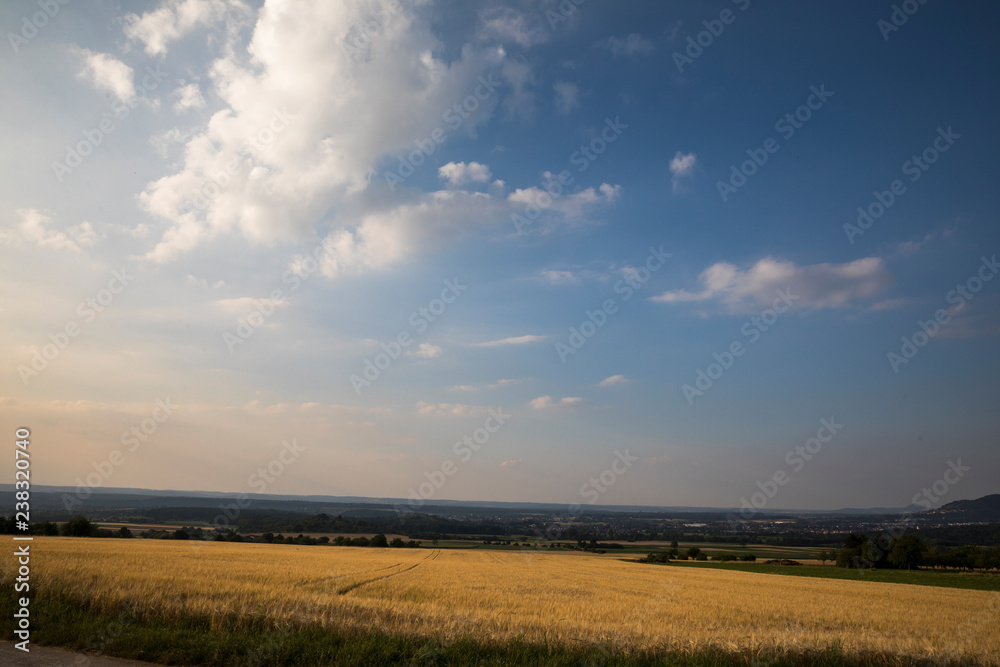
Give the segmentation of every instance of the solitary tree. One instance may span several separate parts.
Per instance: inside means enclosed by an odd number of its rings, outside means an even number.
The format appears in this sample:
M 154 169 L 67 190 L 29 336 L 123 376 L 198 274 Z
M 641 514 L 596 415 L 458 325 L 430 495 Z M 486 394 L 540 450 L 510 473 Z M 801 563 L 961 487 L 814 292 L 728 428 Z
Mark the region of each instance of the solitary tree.
M 837 555 L 836 562 L 837 566 L 849 568 L 856 566 L 856 559 L 860 559 L 862 555 L 862 551 L 868 540 L 866 536 L 862 533 L 853 532 L 848 535 L 842 548 Z
M 61 525 L 59 531 L 61 535 L 75 537 L 87 537 L 96 534 L 96 527 L 83 516 L 76 516 Z
M 383 548 L 388 547 L 388 542 L 386 536 L 383 534 L 377 534 L 371 538 L 370 545 L 372 547 L 381 547 Z
M 888 556 L 889 563 L 895 567 L 909 570 L 922 564 L 926 548 L 920 538 L 912 534 L 906 534 L 896 539 Z

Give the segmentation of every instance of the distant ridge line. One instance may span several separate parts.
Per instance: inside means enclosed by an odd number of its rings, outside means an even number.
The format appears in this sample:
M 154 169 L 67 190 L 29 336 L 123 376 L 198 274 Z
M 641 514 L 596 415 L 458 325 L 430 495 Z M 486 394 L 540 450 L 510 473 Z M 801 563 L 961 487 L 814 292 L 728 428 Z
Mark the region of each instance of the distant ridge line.
M 133 495 L 147 497 L 178 498 L 232 499 L 243 497 L 258 500 L 319 503 L 381 505 L 404 508 L 410 508 L 410 500 L 403 498 L 382 498 L 353 496 L 266 494 L 209 491 L 108 487 L 93 488 L 93 494 Z M 557 503 L 431 499 L 411 509 L 418 511 L 426 507 L 456 507 L 512 509 L 564 510 L 569 504 Z M 807 510 L 770 508 L 762 509 L 759 515 L 884 515 L 913 513 L 929 511 L 918 505 L 911 505 L 907 507 L 891 508 L 882 507 L 870 508 L 843 508 L 832 510 Z M 610 512 L 669 512 L 697 514 L 739 512 L 739 508 L 682 506 L 614 505 L 588 505 L 583 506 L 595 511 Z M 36 485 L 31 488 L 37 493 L 76 493 L 77 486 Z M 980 499 L 955 501 L 930 512 L 938 512 L 963 503 L 979 503 L 986 500 L 990 505 L 1000 502 L 1000 494 L 994 494 Z M 0 484 L 0 491 L 14 492 L 14 484 Z

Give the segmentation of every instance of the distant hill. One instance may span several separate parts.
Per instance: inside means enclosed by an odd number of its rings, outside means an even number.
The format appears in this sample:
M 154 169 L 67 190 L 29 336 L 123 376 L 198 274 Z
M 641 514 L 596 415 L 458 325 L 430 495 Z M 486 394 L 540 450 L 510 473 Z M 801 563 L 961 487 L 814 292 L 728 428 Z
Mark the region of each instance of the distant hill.
M 215 507 L 240 497 L 252 499 L 254 509 L 271 509 L 316 514 L 321 512 L 344 515 L 353 511 L 352 516 L 381 516 L 386 510 L 417 508 L 422 512 L 439 513 L 462 511 L 480 514 L 532 511 L 558 513 L 566 512 L 567 504 L 437 499 L 413 506 L 408 499 L 348 496 L 269 494 L 157 489 L 101 487 L 91 491 L 78 509 L 98 506 L 108 508 L 193 507 Z M 928 515 L 918 504 L 905 507 L 845 508 L 834 510 L 809 510 L 768 508 L 760 513 L 759 518 L 772 517 L 888 516 L 906 514 Z M 739 512 L 740 508 L 678 506 L 603 505 L 586 505 L 589 512 L 680 514 L 690 515 L 692 519 Z M 41 485 L 32 485 L 32 507 L 41 510 L 63 510 L 64 494 L 76 495 L 77 487 Z M 994 499 L 988 519 L 962 518 L 953 521 L 977 521 L 1000 522 L 999 494 L 972 501 L 959 501 L 933 511 L 940 512 L 954 505 L 979 502 Z M 0 483 L 0 493 L 14 492 L 14 485 Z
M 994 494 L 971 500 L 961 500 L 948 503 L 937 509 L 924 511 L 921 515 L 940 517 L 952 523 L 965 522 L 979 522 L 1000 523 L 1000 494 Z
M 830 514 L 856 516 L 861 515 L 881 515 L 910 514 L 922 511 L 922 506 L 914 504 L 904 507 L 899 507 L 845 508 L 828 512 L 826 513 Z

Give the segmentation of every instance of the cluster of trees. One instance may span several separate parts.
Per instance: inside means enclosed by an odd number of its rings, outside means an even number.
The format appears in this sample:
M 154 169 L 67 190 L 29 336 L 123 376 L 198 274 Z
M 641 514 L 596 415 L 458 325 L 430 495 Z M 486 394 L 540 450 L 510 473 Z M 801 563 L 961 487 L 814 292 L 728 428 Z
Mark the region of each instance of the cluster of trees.
M 230 530 L 219 531 L 214 533 L 206 532 L 199 528 L 184 528 L 171 533 L 167 531 L 147 531 L 142 537 L 165 539 L 210 539 L 217 541 L 299 545 L 324 545 L 369 547 L 414 548 L 419 547 L 421 543 L 413 540 L 405 541 L 398 537 L 389 541 L 384 534 L 377 534 L 370 538 L 362 536 L 354 538 L 343 536 L 337 536 L 333 539 L 327 536 L 314 537 L 301 534 L 294 536 L 267 532 L 259 536 L 251 535 L 243 535 Z
M 510 540 L 485 539 L 480 542 L 485 545 L 504 546 L 508 546 L 537 549 L 548 549 L 552 550 L 556 549 L 573 551 L 573 550 L 590 552 L 605 553 L 607 549 L 624 549 L 624 545 L 616 543 L 599 543 L 595 540 L 587 541 L 580 540 L 575 543 L 563 542 L 551 542 L 547 543 Z
M 123 526 L 115 530 L 103 529 L 80 514 L 60 523 L 49 521 L 32 523 L 28 532 L 32 535 L 75 537 L 114 538 L 134 538 L 133 532 L 127 527 Z M 201 529 L 184 528 L 176 531 L 146 531 L 139 536 L 144 537 L 152 537 L 164 539 L 189 539 L 190 533 L 197 531 L 200 539 Z M 0 534 L 23 534 L 23 531 L 16 530 L 15 520 L 0 516 Z
M 398 537 L 389 541 L 384 534 L 377 534 L 370 538 L 362 536 L 351 538 L 339 534 L 333 539 L 327 536 L 313 537 L 300 534 L 294 537 L 266 532 L 259 536 L 250 535 L 245 537 L 237 533 L 228 531 L 219 535 L 214 539 L 218 540 L 256 542 L 274 544 L 321 545 L 370 547 L 413 548 L 419 547 L 421 543 L 413 540 L 405 541 Z
M 1000 547 L 987 548 L 976 545 L 967 545 L 949 548 L 929 544 L 915 534 L 909 533 L 894 538 L 880 531 L 873 536 L 853 531 L 848 535 L 843 546 L 835 556 L 837 566 L 849 568 L 879 568 L 912 569 L 922 567 L 967 569 L 1000 569 Z
M 30 524 L 29 534 L 34 535 L 58 535 L 57 524 L 50 522 L 43 523 L 34 523 Z M 24 531 L 18 530 L 13 514 L 9 519 L 5 516 L 0 516 L 0 534 L 24 534 Z
M 600 548 L 605 549 L 622 549 L 624 548 L 623 544 L 610 542 L 599 543 L 597 539 L 591 538 L 588 542 L 582 539 L 577 541 L 577 548 L 584 550 L 592 550 Z
M 541 543 L 534 543 L 526 541 L 520 542 L 516 539 L 508 540 L 496 539 L 494 535 L 494 539 L 483 539 L 481 543 L 485 545 L 508 546 L 538 549 L 549 549 L 574 550 L 604 554 L 607 550 L 624 549 L 624 545 L 617 543 L 599 543 L 595 538 L 587 541 L 581 539 L 574 543 L 561 543 L 553 542 L 545 544 Z M 528 540 L 527 536 L 519 539 Z
M 258 537 L 251 535 L 245 536 L 231 530 L 215 531 L 207 531 L 199 527 L 185 526 L 174 531 L 150 529 L 141 533 L 138 537 L 149 539 L 206 540 L 236 542 L 258 542 L 278 544 L 357 546 L 368 547 L 413 548 L 419 547 L 421 542 L 412 540 L 405 541 L 398 537 L 390 541 L 384 534 L 376 534 L 371 538 L 363 537 L 351 538 L 339 536 L 332 540 L 328 536 L 312 537 L 299 534 L 295 537 L 267 532 Z M 76 516 L 64 523 L 44 522 L 31 524 L 29 534 L 36 535 L 112 538 L 134 538 L 133 532 L 124 526 L 114 531 L 101 528 L 83 516 Z M 16 530 L 14 519 L 0 516 L 0 534 L 14 534 L 23 532 Z
M 926 528 L 921 528 L 920 532 L 923 539 L 929 543 L 950 547 L 976 544 L 981 545 L 1000 545 L 1000 523 L 978 525 L 957 525 Z
M 174 531 L 164 530 L 156 530 L 150 529 L 140 533 L 138 537 L 145 539 L 152 539 L 197 540 L 205 539 L 204 533 L 199 529 L 184 527 Z
M 114 531 L 101 529 L 83 516 L 77 516 L 60 524 L 51 521 L 31 523 L 28 535 L 83 537 L 133 537 L 131 532 L 126 526 Z M 17 530 L 16 523 L 14 517 L 7 518 L 0 515 L 0 534 L 24 534 L 24 531 Z
M 432 536 L 439 539 L 451 535 L 490 535 L 505 536 L 524 532 L 528 522 L 524 520 L 515 520 L 505 523 L 489 520 L 459 520 L 419 513 L 398 514 L 390 511 L 383 517 L 350 518 L 339 515 L 333 516 L 323 513 L 306 517 L 271 511 L 247 511 L 243 512 L 238 521 L 239 530 L 244 533 L 282 532 L 307 533 L 403 533 L 416 536 Z
M 740 561 L 747 562 L 756 562 L 756 556 L 752 554 L 744 554 L 740 555 L 730 554 L 718 554 L 710 557 L 698 547 L 691 547 L 683 552 L 677 547 L 672 547 L 668 550 L 650 553 L 639 561 L 651 563 L 664 563 L 674 560 L 690 560 L 705 561 L 710 560 L 722 562 Z
M 344 536 L 337 536 L 332 543 L 338 546 L 354 546 L 384 548 L 417 548 L 422 544 L 418 541 L 413 540 L 405 541 L 401 538 L 397 537 L 389 541 L 384 534 L 376 534 L 370 539 L 362 536 L 355 538 L 348 538 Z
M 755 562 L 757 558 L 754 554 L 720 554 L 713 557 L 710 559 L 725 562 L 732 561 Z

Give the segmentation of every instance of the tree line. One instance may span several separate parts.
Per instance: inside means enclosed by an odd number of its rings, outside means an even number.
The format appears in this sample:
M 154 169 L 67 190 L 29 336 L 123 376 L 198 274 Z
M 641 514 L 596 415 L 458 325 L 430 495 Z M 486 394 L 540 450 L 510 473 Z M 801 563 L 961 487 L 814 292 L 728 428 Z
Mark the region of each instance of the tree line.
M 838 567 L 853 568 L 902 569 L 910 570 L 922 567 L 976 570 L 1000 569 L 1000 547 L 983 547 L 971 544 L 949 548 L 929 543 L 913 533 L 907 533 L 895 538 L 881 530 L 872 536 L 855 531 L 849 534 L 839 552 L 825 554 L 824 560 L 835 560 Z
M 388 541 L 387 535 L 379 533 L 369 538 L 362 536 L 351 538 L 341 535 L 332 539 L 327 536 L 313 537 L 300 534 L 294 537 L 268 532 L 258 536 L 240 534 L 230 530 L 217 531 L 194 527 L 184 526 L 172 531 L 149 529 L 139 534 L 138 538 L 153 539 L 200 540 L 281 544 L 351 546 L 385 548 L 418 548 L 422 543 L 414 540 L 403 540 L 400 536 Z M 116 530 L 103 529 L 83 516 L 78 515 L 63 523 L 47 522 L 32 523 L 28 532 L 32 535 L 105 538 L 132 538 L 136 537 L 128 527 L 123 526 Z M 14 519 L 0 516 L 0 534 L 16 534 L 24 531 L 17 531 Z

